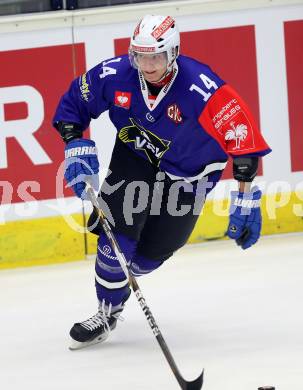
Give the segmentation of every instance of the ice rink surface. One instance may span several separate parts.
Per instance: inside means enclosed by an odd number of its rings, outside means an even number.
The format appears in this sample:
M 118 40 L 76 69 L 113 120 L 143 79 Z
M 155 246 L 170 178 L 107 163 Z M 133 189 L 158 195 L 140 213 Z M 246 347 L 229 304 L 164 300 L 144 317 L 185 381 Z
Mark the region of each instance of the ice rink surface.
M 255 390 L 262 385 L 275 385 L 277 390 L 303 390 L 303 234 L 263 237 L 256 246 L 246 251 L 239 249 L 230 241 L 212 242 L 183 248 L 169 261 L 157 271 L 139 280 L 140 286 L 181 372 L 186 379 L 194 380 L 205 367 L 204 390 Z M 123 314 L 125 321 L 120 322 L 108 341 L 85 349 L 72 352 L 68 350 L 68 332 L 73 323 L 86 319 L 97 312 L 94 285 L 94 261 L 83 261 L 61 265 L 2 271 L 0 273 L 1 340 L 0 357 L 0 388 L 4 390 L 81 390 L 85 389 L 126 390 L 173 390 L 179 388 L 135 298 L 131 297 Z

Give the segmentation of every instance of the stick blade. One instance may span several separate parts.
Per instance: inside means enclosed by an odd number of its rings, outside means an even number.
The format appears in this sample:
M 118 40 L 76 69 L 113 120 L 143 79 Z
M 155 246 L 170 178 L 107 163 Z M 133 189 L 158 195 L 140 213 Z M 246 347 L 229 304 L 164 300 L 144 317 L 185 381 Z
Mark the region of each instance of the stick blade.
M 190 382 L 186 381 L 184 381 L 184 383 L 182 387 L 183 390 L 199 390 L 201 389 L 203 385 L 204 375 L 204 370 L 203 370 L 200 376 L 195 380 Z

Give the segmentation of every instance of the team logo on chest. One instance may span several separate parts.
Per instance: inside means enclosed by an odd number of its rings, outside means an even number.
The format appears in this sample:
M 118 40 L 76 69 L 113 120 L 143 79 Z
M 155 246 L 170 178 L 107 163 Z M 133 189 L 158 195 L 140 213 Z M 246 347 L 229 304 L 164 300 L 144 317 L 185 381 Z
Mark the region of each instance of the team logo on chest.
M 181 113 L 177 105 L 178 104 L 171 104 L 173 105 L 169 105 L 167 109 L 167 116 L 173 121 L 177 124 L 181 123 L 182 122 L 182 118 Z
M 170 141 L 165 140 L 160 138 L 153 133 L 137 123 L 131 117 L 130 119 L 131 125 L 123 127 L 119 132 L 119 138 L 122 142 L 127 143 L 133 142 L 135 149 L 144 151 L 146 155 L 150 162 L 158 166 L 163 155 L 169 148 Z
M 130 107 L 131 101 L 131 95 L 133 95 L 129 92 L 117 91 L 115 91 L 115 95 L 114 102 L 115 106 L 121 107 L 127 109 L 131 108 Z

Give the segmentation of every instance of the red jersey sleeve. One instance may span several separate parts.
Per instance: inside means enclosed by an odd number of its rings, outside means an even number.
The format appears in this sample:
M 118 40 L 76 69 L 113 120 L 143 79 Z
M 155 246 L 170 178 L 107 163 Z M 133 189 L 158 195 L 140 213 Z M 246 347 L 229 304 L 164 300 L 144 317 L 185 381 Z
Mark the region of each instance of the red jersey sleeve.
M 217 140 L 225 152 L 232 156 L 237 156 L 251 154 L 255 154 L 261 156 L 270 152 L 271 150 L 265 141 L 248 106 L 238 94 L 228 85 L 224 85 L 218 89 L 210 99 L 200 115 L 199 122 L 208 134 L 212 137 Z

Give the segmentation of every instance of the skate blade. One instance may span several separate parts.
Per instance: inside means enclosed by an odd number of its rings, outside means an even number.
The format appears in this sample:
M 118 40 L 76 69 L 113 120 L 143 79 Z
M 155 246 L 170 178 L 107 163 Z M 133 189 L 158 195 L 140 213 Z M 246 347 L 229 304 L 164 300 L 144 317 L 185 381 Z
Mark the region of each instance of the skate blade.
M 72 351 L 82 349 L 98 343 L 100 343 L 104 341 L 108 338 L 108 334 L 106 335 L 99 336 L 92 340 L 88 342 L 79 342 L 75 340 L 71 339 L 72 340 L 70 345 L 68 349 Z

